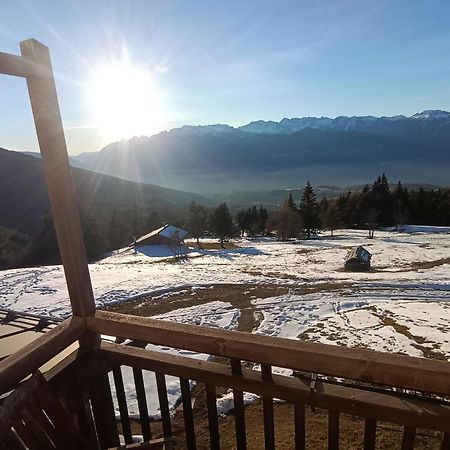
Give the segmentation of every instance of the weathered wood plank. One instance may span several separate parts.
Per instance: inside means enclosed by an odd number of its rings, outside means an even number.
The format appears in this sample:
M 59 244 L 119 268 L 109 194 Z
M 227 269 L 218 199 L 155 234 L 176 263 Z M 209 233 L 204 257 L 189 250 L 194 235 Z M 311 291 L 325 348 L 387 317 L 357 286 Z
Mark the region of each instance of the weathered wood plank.
M 183 412 L 185 428 L 186 442 L 186 446 L 188 450 L 196 450 L 196 444 L 194 423 L 194 419 L 191 400 L 190 385 L 189 380 L 184 378 L 180 378 L 181 395 L 182 395 Z
M 19 440 L 16 434 L 11 430 L 9 430 L 3 435 L 3 439 L 5 444 L 4 448 L 7 450 L 24 450 L 24 446 L 22 444 Z
M 233 389 L 234 409 L 235 426 L 236 438 L 236 446 L 237 450 L 246 450 L 247 446 L 246 432 L 245 419 L 245 408 L 243 395 L 243 391 L 238 389 Z M 242 371 L 241 360 L 232 357 L 231 362 L 231 371 L 233 376 L 238 377 L 242 377 Z
M 64 269 L 73 315 L 82 317 L 94 313 L 95 305 L 85 249 L 83 236 L 64 134 L 50 56 L 48 48 L 34 39 L 29 39 L 20 43 L 22 56 L 33 65 L 33 71 L 26 78 L 43 165 L 60 253 Z
M 49 438 L 56 446 L 57 439 L 56 436 L 56 431 L 46 415 L 45 415 L 40 407 L 38 407 L 34 401 L 30 401 L 28 407 L 33 416 L 33 419 L 38 422 Z
M 115 366 L 113 369 L 113 375 L 115 388 L 119 409 L 121 420 L 123 434 L 126 444 L 130 444 L 133 443 L 130 423 L 125 392 L 122 374 L 120 366 Z
M 164 373 L 160 372 L 155 373 L 159 401 L 160 407 L 161 417 L 163 428 L 163 436 L 166 438 L 172 436 L 172 430 L 171 423 L 170 412 L 167 395 L 167 390 L 165 377 Z
M 443 450 L 450 450 L 450 433 L 443 433 L 441 442 L 441 446 L 440 449 Z
M 14 428 L 17 434 L 20 438 L 26 445 L 26 448 L 31 449 L 35 449 L 39 448 L 38 442 L 37 442 L 32 434 L 30 429 L 26 426 L 25 426 L 23 422 L 19 420 L 18 420 L 14 422 Z
M 36 370 L 45 363 L 81 337 L 85 330 L 85 325 L 83 319 L 75 317 L 66 320 L 21 349 L 8 357 L 0 361 L 0 394 L 5 393 L 12 389 L 22 380 Z
M 295 403 L 294 408 L 294 418 L 295 440 L 295 450 L 305 450 L 305 408 L 304 404 Z
M 339 450 L 339 412 L 335 410 L 329 410 L 328 415 L 328 450 Z
M 26 77 L 30 76 L 33 72 L 33 64 L 25 58 L 20 56 L 0 52 L 0 73 L 2 74 L 20 77 Z
M 309 384 L 301 380 L 277 375 L 273 375 L 273 382 L 269 383 L 261 380 L 260 374 L 255 371 L 243 369 L 243 376 L 233 376 L 229 367 L 221 364 L 153 351 L 134 348 L 103 342 L 100 350 L 96 351 L 97 357 L 106 359 L 114 364 L 122 364 L 137 368 L 160 372 L 178 377 L 188 378 L 209 384 L 231 388 L 238 390 L 252 392 L 260 395 L 283 399 L 292 403 L 310 404 L 311 399 L 310 395 Z M 395 394 L 375 392 L 342 386 L 324 382 L 317 382 L 315 397 L 315 406 L 326 409 L 337 409 L 344 413 L 406 425 L 421 427 L 441 431 L 450 431 L 450 407 L 429 401 L 404 398 Z
M 401 446 L 401 450 L 414 450 L 414 444 L 416 433 L 416 428 L 412 427 L 405 426 L 404 428 L 402 442 Z
M 46 433 L 46 429 L 49 426 L 40 422 L 38 417 L 34 417 L 31 409 L 25 408 L 22 412 L 23 422 L 24 420 L 25 425 L 31 432 L 38 443 L 40 450 L 53 450 L 54 446 L 52 442 Z
M 119 445 L 119 441 L 118 432 L 110 386 L 106 368 L 99 365 L 100 361 L 92 361 L 90 385 L 91 400 L 93 413 L 99 444 L 101 448 L 105 448 Z
M 376 438 L 376 420 L 372 419 L 366 419 L 365 422 L 364 443 L 364 450 L 375 450 Z
M 241 332 L 216 329 L 102 311 L 97 311 L 94 317 L 86 317 L 88 329 L 95 332 L 116 336 L 122 336 L 147 342 L 211 354 L 234 358 L 310 372 L 411 389 L 450 395 L 450 362 L 440 361 L 378 352 L 369 350 L 340 347 L 297 340 L 280 338 Z
M 134 379 L 140 419 L 141 428 L 144 440 L 147 441 L 151 440 L 151 431 L 148 413 L 148 409 L 147 405 L 146 396 L 143 378 L 142 370 L 136 367 L 132 367 L 133 375 Z
M 273 401 L 272 397 L 263 396 L 263 410 L 264 432 L 265 450 L 275 450 L 275 428 L 274 424 Z M 262 380 L 268 382 L 272 382 L 272 375 L 271 366 L 267 364 L 261 364 L 261 376 Z
M 216 391 L 215 386 L 211 384 L 206 384 L 205 387 L 207 404 L 208 412 L 208 418 L 210 442 L 210 450 L 220 450 L 220 440 L 218 420 L 217 414 Z

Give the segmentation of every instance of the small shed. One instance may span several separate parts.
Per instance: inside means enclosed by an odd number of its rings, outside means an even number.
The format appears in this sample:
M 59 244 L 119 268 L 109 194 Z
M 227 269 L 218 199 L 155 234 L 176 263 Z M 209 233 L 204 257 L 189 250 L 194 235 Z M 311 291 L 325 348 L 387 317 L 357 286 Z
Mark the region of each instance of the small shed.
M 371 263 L 370 265 L 372 255 L 365 248 L 361 246 L 357 246 L 349 250 L 346 257 L 345 262 L 345 270 L 354 271 L 369 271 L 371 267 Z
M 134 245 L 138 247 L 148 245 L 161 245 L 176 246 L 180 245 L 183 240 L 187 235 L 188 231 L 182 229 L 171 225 L 166 225 L 141 237 L 136 240 Z

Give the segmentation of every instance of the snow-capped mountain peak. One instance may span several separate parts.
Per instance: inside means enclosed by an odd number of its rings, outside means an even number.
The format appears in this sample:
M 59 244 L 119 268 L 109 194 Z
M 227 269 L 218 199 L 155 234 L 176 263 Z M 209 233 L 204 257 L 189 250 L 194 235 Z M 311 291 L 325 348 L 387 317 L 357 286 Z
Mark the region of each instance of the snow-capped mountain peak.
M 414 114 L 414 115 L 410 117 L 416 119 L 429 120 L 446 120 L 450 121 L 450 112 L 445 111 L 441 110 L 426 110 L 419 113 Z
M 381 127 L 385 124 L 390 123 L 392 124 L 399 121 L 414 121 L 418 119 L 426 121 L 450 121 L 450 112 L 439 110 L 426 110 L 409 117 L 398 115 L 390 117 L 360 116 L 339 116 L 335 118 L 321 117 L 284 118 L 278 122 L 272 121 L 265 121 L 259 120 L 240 127 L 239 130 L 246 132 L 260 134 L 282 134 L 299 132 L 306 128 L 311 128 L 326 131 L 360 131 L 373 132 L 373 128 L 378 126 Z

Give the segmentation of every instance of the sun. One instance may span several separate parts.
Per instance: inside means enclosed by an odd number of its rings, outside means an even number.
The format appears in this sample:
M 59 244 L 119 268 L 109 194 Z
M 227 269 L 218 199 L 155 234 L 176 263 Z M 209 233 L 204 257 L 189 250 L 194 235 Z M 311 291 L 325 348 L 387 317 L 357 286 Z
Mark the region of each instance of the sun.
M 87 100 L 94 128 L 98 129 L 103 139 L 111 141 L 130 138 L 134 136 L 150 135 L 162 130 L 164 119 L 164 111 L 162 97 L 157 87 L 150 71 L 135 66 L 125 61 L 104 64 L 98 67 L 92 72 L 87 91 Z

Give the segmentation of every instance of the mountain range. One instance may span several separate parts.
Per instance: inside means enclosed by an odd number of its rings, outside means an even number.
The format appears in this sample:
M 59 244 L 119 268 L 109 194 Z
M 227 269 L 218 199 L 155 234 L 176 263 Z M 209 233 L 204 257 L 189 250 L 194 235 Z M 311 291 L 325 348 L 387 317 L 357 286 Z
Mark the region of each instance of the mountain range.
M 211 201 L 197 194 L 169 189 L 147 184 L 139 184 L 128 181 L 78 168 L 73 168 L 72 173 L 78 201 L 82 209 L 87 213 L 95 212 L 97 218 L 105 215 L 109 217 L 114 209 L 131 209 L 135 207 L 143 209 L 163 212 L 167 215 L 174 214 L 187 206 L 189 202 L 193 200 L 206 205 L 210 205 Z M 36 236 L 40 233 L 43 219 L 48 215 L 50 206 L 43 171 L 41 160 L 19 152 L 10 151 L 0 148 L 0 218 L 0 227 L 22 233 L 31 236 Z
M 272 190 L 301 186 L 308 180 L 317 185 L 345 186 L 363 184 L 385 172 L 391 181 L 400 180 L 418 184 L 425 183 L 448 185 L 450 169 L 450 112 L 430 109 L 410 116 L 378 117 L 368 116 L 356 117 L 319 118 L 311 117 L 284 119 L 279 122 L 258 121 L 236 128 L 226 125 L 186 126 L 147 137 L 138 137 L 110 144 L 98 152 L 83 153 L 70 159 L 74 166 L 141 183 L 150 183 L 170 188 L 200 193 L 207 196 L 243 191 Z

